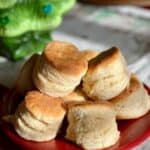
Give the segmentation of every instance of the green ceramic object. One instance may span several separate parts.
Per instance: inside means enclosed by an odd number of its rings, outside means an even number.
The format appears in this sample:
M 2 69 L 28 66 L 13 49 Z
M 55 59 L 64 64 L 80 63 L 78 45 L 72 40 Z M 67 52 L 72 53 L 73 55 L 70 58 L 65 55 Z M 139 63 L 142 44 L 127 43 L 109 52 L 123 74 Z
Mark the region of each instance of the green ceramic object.
M 66 12 L 74 5 L 75 1 L 76 0 L 16 0 L 18 1 L 12 0 L 0 0 L 0 43 L 1 45 L 0 50 L 1 54 L 7 54 L 11 59 L 16 60 L 22 58 L 35 52 L 39 52 L 45 47 L 43 47 L 47 42 L 51 40 L 50 32 L 59 26 L 62 20 L 62 15 Z M 5 9 L 3 9 L 6 8 L 6 3 L 9 8 Z M 2 8 L 3 3 L 5 8 Z M 7 2 L 9 1 L 10 3 Z
M 0 9 L 3 9 L 11 7 L 18 1 L 16 0 L 0 0 Z
M 31 54 L 37 53 L 41 53 L 46 44 L 52 40 L 50 32 L 45 32 L 41 31 L 43 32 L 29 32 L 22 35 L 18 37 L 8 38 L 0 38 L 2 46 L 1 53 L 2 54 L 13 60 L 18 60 L 24 58 L 26 56 L 33 55 Z

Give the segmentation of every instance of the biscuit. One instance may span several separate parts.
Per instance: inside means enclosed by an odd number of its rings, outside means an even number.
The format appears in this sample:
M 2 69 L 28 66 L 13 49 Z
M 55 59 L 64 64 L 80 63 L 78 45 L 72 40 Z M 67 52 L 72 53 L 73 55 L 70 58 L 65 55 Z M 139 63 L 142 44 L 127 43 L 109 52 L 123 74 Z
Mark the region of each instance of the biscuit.
M 84 57 L 89 61 L 95 57 L 99 54 L 99 52 L 92 50 L 87 50 L 89 49 L 81 51 L 81 53 L 83 56 Z
M 130 83 L 129 87 L 124 90 L 121 94 L 114 98 L 109 101 L 114 105 L 114 107 L 117 113 L 117 118 L 120 119 L 134 119 L 142 116 L 147 113 L 150 109 L 150 100 L 149 96 L 147 92 L 143 86 L 143 85 L 136 76 L 132 74 L 131 77 Z
M 88 64 L 87 60 L 83 57 L 79 51 L 75 46 L 71 44 L 66 42 L 55 41 L 50 43 L 46 46 L 46 47 L 38 62 L 37 63 L 33 72 L 33 80 L 37 88 L 42 92 L 48 95 L 55 97 L 62 97 L 67 95 L 71 93 L 80 83 L 81 79 L 85 74 L 87 70 Z
M 127 68 L 126 62 L 119 49 L 115 47 L 112 47 L 112 48 L 106 51 L 102 52 L 97 56 L 94 59 L 90 60 L 88 70 L 86 74 L 83 79 L 83 89 L 87 96 L 88 95 L 91 99 L 96 100 L 108 100 L 116 96 L 122 92 L 129 84 L 130 78 L 130 74 Z
M 118 141 L 120 133 L 117 128 L 116 118 L 116 114 L 113 108 L 110 104 L 106 103 L 92 102 L 83 102 L 78 104 L 72 105 L 69 108 L 67 116 L 69 124 L 67 130 L 66 134 L 66 138 L 71 141 L 74 142 L 80 146 L 85 149 L 103 149 L 115 144 Z
M 40 56 L 37 54 L 35 54 L 29 58 L 25 63 L 22 68 L 19 74 L 16 82 L 15 85 L 14 89 L 19 93 L 23 95 L 28 91 L 35 89 L 35 87 L 32 80 L 32 72 L 34 68 L 34 64 L 35 65 L 37 60 Z
M 43 141 L 51 140 L 55 138 L 60 128 L 66 112 L 62 105 L 63 101 L 61 98 L 57 98 L 51 97 L 37 91 L 30 91 L 32 92 L 28 92 L 24 99 L 21 103 L 16 111 L 15 116 L 14 126 L 17 133 L 22 137 L 27 140 L 38 141 L 40 142 Z
M 68 95 L 64 97 L 61 98 L 63 99 L 65 103 L 67 103 L 70 102 L 68 103 L 73 102 L 81 102 L 86 101 L 87 97 L 80 87 L 77 87 L 73 92 Z

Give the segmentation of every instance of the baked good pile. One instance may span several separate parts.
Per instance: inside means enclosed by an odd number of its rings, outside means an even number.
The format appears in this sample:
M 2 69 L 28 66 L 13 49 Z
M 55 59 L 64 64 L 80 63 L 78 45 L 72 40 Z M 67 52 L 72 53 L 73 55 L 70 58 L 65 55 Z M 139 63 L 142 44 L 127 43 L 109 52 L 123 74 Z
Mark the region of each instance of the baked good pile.
M 25 96 L 17 108 L 15 114 L 8 117 L 18 135 L 27 140 L 40 142 L 44 141 L 53 140 L 58 134 L 64 122 L 64 118 L 67 117 L 68 125 L 65 134 L 63 135 L 66 139 L 75 143 L 85 149 L 103 149 L 112 146 L 119 140 L 120 134 L 117 124 L 117 120 L 126 119 L 134 119 L 145 115 L 150 109 L 150 98 L 142 83 L 135 74 L 131 73 L 128 69 L 125 59 L 118 48 L 114 47 L 100 53 L 89 50 L 81 51 L 71 43 L 58 41 L 53 41 L 48 44 L 41 55 L 35 54 L 25 63 L 19 75 L 15 85 L 15 90 Z

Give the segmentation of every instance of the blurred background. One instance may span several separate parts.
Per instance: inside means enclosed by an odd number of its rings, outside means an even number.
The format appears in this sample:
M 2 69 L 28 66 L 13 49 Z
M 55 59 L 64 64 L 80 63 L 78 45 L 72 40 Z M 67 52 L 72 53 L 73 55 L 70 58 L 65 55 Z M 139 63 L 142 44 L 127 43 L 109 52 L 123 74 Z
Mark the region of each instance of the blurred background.
M 124 1 L 120 0 L 116 1 L 111 0 L 105 1 L 101 0 L 97 1 L 87 0 L 87 1 L 92 3 L 88 3 L 84 0 L 84 3 L 76 3 L 73 9 L 66 15 L 65 14 L 64 20 L 60 27 L 55 30 L 53 34 L 54 39 L 60 39 L 69 41 L 74 43 L 81 49 L 91 49 L 95 50 L 102 51 L 113 46 L 119 47 L 122 51 L 128 63 L 130 70 L 137 73 L 140 78 L 147 84 L 150 85 L 150 6 L 150 0 L 140 1 Z
M 35 1 L 21 0 L 19 2 L 13 0 L 15 4 L 6 8 L 0 9 L 0 16 L 4 21 L 4 14 L 5 18 L 4 25 L 6 30 L 9 23 L 11 24 L 11 17 L 14 18 L 17 23 L 17 26 L 13 24 L 12 26 L 10 26 L 8 34 L 0 34 L 0 50 L 6 54 L 1 56 L 0 63 L 0 79 L 4 84 L 11 85 L 15 78 L 17 73 L 21 66 L 24 61 L 24 58 L 29 55 L 36 52 L 41 52 L 46 42 L 48 42 L 51 40 L 57 40 L 68 41 L 73 43 L 78 46 L 81 50 L 88 49 L 92 49 L 98 51 L 102 51 L 113 46 L 119 47 L 122 51 L 128 63 L 130 70 L 138 74 L 142 81 L 149 85 L 150 85 L 150 0 L 84 0 L 80 1 L 70 0 L 64 1 L 56 0 L 56 4 L 51 0 L 39 0 L 38 6 L 29 4 Z M 17 17 L 16 13 L 20 14 L 22 12 L 24 12 L 20 18 L 24 17 L 20 22 Z M 26 20 L 31 21 L 24 25 L 21 29 L 22 20 Z M 6 82 L 6 72 L 10 77 Z M 2 44 L 6 48 L 7 46 L 7 49 L 2 50 Z M 25 27 L 27 30 L 25 31 L 20 30 Z M 36 24 L 35 29 L 32 27 L 34 23 Z M 23 2 L 31 2 L 28 4 Z M 28 19 L 24 18 L 28 15 Z M 13 71 L 10 69 L 7 68 L 13 68 Z M 59 16 L 60 20 L 56 18 Z M 37 28 L 38 25 L 41 28 Z M 39 43 L 43 43 L 40 46 Z M 9 49 L 10 46 L 13 49 Z M 10 15 L 8 14 L 14 12 Z M 12 62 L 14 60 L 17 62 Z M 29 17 L 33 15 L 33 17 Z M 45 28 L 45 24 L 47 25 Z

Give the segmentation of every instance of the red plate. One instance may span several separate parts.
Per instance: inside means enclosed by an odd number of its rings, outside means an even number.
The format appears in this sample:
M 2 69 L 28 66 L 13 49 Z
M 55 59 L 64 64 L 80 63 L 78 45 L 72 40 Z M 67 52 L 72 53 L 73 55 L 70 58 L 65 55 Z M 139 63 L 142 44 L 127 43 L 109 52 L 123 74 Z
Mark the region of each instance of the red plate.
M 76 150 L 80 150 L 80 148 L 74 144 L 65 140 L 63 137 L 59 136 L 54 140 L 46 142 L 41 142 L 39 143 L 25 140 L 17 135 L 14 130 L 13 127 L 6 123 L 1 120 L 0 122 L 0 126 L 1 130 L 5 135 L 5 136 L 0 133 L 0 141 L 3 140 L 0 143 L 0 149 L 2 145 L 6 149 L 12 149 L 12 147 L 16 149 L 20 148 L 26 150 Z M 144 116 L 140 118 L 132 120 L 130 120 L 118 121 L 118 125 L 119 129 L 121 132 L 121 136 L 119 140 L 115 145 L 110 148 L 106 149 L 111 150 L 115 149 L 120 150 L 129 150 L 143 142 L 144 140 L 150 136 L 150 112 Z M 9 89 L 2 87 L 4 86 L 0 86 L 0 95 L 2 99 L 1 98 L 0 105 L 0 114 L 1 116 L 7 113 L 10 109 L 12 105 L 11 101 L 14 96 L 14 94 L 9 95 L 6 93 L 13 93 L 8 90 Z M 145 87 L 149 93 L 150 95 L 150 88 L 149 88 L 145 86 Z

